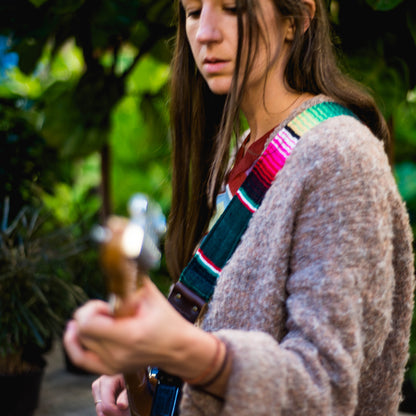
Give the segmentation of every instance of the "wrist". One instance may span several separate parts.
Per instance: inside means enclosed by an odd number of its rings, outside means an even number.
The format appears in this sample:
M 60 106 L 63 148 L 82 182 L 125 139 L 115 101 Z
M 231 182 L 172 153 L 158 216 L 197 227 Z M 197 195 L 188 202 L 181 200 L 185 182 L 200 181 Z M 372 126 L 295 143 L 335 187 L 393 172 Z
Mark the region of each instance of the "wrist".
M 218 397 L 224 397 L 232 364 L 232 357 L 228 350 L 226 344 L 213 334 L 206 332 L 195 326 L 189 325 L 182 328 L 178 333 L 180 336 L 176 337 L 177 343 L 169 352 L 169 356 L 163 366 L 161 361 L 159 367 L 165 371 L 180 378 L 197 389 L 201 389 Z
M 175 348 L 171 349 L 170 354 L 169 364 L 163 367 L 164 370 L 185 380 L 191 380 L 200 377 L 213 362 L 222 359 L 225 348 L 221 341 L 213 335 L 194 326 L 190 326 L 181 330 L 181 335 Z
M 191 378 L 182 377 L 182 379 L 192 387 L 206 392 L 213 395 L 219 399 L 225 398 L 228 382 L 230 376 L 232 364 L 232 354 L 229 346 L 212 334 L 207 334 L 211 336 L 215 343 L 216 348 L 213 356 L 211 350 L 211 360 L 208 365 L 201 370 L 202 366 L 199 364 L 199 373 L 196 372 L 196 368 L 194 368 L 195 377 Z
M 183 380 L 190 385 L 201 386 L 209 385 L 213 383 L 218 376 L 216 375 L 220 373 L 226 358 L 226 350 L 225 346 L 218 338 L 211 334 L 210 334 L 215 343 L 215 351 L 213 355 L 209 362 L 204 368 L 197 373 L 195 372 L 197 375 L 191 378 L 187 378 L 183 377 Z
M 232 364 L 232 356 L 231 352 L 226 344 L 212 333 L 205 332 L 198 328 L 193 327 L 194 331 L 190 331 L 188 335 L 189 337 L 183 350 L 180 367 L 174 374 L 180 377 L 185 382 L 197 389 L 201 389 L 220 398 L 225 395 Z M 188 338 L 185 335 L 184 339 Z

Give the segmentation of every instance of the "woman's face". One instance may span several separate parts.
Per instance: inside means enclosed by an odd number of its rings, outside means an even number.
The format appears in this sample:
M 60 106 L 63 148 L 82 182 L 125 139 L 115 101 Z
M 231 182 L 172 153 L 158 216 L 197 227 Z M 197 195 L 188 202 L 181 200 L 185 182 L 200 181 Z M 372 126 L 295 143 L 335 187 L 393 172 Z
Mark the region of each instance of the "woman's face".
M 213 93 L 218 94 L 227 94 L 231 86 L 236 64 L 238 41 L 238 27 L 236 11 L 236 0 L 181 0 L 186 16 L 186 34 L 198 69 Z M 275 10 L 271 0 L 258 0 L 257 2 L 260 13 L 260 26 L 265 39 L 261 38 L 258 46 L 254 52 L 254 63 L 253 68 L 249 75 L 247 88 L 258 88 L 269 72 L 278 67 L 282 60 L 284 43 L 289 22 L 280 18 L 278 25 Z M 266 70 L 268 64 L 276 56 L 277 58 L 270 69 Z M 245 62 L 245 53 L 243 40 L 242 62 Z M 283 74 L 280 79 L 283 83 Z

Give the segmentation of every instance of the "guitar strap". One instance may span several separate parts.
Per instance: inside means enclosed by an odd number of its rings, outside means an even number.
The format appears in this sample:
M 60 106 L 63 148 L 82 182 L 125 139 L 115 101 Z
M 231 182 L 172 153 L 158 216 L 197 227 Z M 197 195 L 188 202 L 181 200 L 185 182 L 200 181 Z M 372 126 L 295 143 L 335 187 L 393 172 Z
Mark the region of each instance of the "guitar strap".
M 174 285 L 168 299 L 171 304 L 189 321 L 195 323 L 203 307 L 210 300 L 222 270 L 234 252 L 247 228 L 252 215 L 257 211 L 267 191 L 272 184 L 277 174 L 283 167 L 287 159 L 303 134 L 329 118 L 344 115 L 356 117 L 350 110 L 334 102 L 322 102 L 305 110 L 293 119 L 273 137 L 247 177 L 211 230 L 204 239 L 194 256 L 183 271 L 178 282 Z M 160 371 L 157 392 L 160 388 L 165 399 L 170 396 L 174 397 L 175 407 L 179 399 L 181 381 Z M 155 400 L 152 416 L 169 414 L 176 415 L 178 410 L 166 411 L 156 410 L 159 406 Z M 160 406 L 167 406 L 166 401 L 161 401 Z
M 211 230 L 204 239 L 194 256 L 183 271 L 169 298 L 172 304 L 191 322 L 195 322 L 203 305 L 210 300 L 215 288 L 216 283 L 223 268 L 234 252 L 252 216 L 256 212 L 277 174 L 283 167 L 287 159 L 303 134 L 327 119 L 337 116 L 346 115 L 356 117 L 350 110 L 334 102 L 322 102 L 305 110 L 297 116 L 276 133 L 256 163 L 254 167 Z

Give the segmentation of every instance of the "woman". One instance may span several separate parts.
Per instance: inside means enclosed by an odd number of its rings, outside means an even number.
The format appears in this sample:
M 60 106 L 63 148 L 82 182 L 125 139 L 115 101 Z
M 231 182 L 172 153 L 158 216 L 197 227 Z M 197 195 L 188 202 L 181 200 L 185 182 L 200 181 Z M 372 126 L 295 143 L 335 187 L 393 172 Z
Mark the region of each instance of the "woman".
M 166 246 L 167 259 L 172 276 L 176 281 L 210 227 L 210 222 L 222 203 L 234 195 L 269 142 L 303 111 L 323 102 L 334 101 L 350 109 L 357 117 L 346 114 L 332 117 L 305 132 L 279 172 L 251 220 L 239 244 L 221 272 L 213 297 L 197 327 L 180 316 L 148 279 L 134 298 L 135 315 L 122 320 L 113 320 L 107 303 L 92 301 L 77 311 L 65 334 L 65 345 L 75 363 L 103 375 L 92 386 L 98 415 L 128 415 L 123 380 L 119 375 L 151 364 L 185 380 L 180 415 L 396 415 L 406 359 L 413 302 L 413 265 L 410 232 L 407 215 L 394 181 L 383 146 L 388 140 L 388 130 L 373 101 L 338 70 L 335 62 L 323 0 L 182 0 L 178 5 L 178 30 L 172 72 L 173 174 L 173 200 Z M 240 112 L 244 114 L 250 130 L 235 159 L 229 160 L 233 131 L 237 137 Z

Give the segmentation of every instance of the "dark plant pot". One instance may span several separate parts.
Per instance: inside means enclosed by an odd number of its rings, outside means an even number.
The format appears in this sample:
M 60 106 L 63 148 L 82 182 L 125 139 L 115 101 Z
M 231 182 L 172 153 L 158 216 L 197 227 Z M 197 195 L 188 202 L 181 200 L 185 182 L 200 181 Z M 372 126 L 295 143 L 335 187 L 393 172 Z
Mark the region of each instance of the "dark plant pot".
M 37 370 L 22 374 L 12 375 L 0 375 L 0 393 L 1 415 L 6 416 L 32 416 L 38 406 L 42 380 L 43 379 L 44 369 Z

